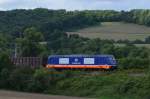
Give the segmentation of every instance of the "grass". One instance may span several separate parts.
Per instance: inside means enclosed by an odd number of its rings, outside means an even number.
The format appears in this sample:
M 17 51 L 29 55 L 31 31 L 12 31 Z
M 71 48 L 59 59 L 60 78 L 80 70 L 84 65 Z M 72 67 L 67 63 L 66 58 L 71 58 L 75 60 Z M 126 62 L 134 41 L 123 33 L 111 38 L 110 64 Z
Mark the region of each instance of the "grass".
M 142 40 L 143 40 L 147 37 L 150 36 L 150 27 L 145 26 L 141 25 L 133 24 L 129 23 L 117 22 L 104 22 L 102 23 L 101 24 L 101 25 L 90 27 L 78 30 L 74 32 L 68 32 L 68 34 L 79 34 L 81 36 L 91 38 L 97 38 L 106 39 L 121 40 L 119 39 L 123 40 L 127 39 L 132 41 L 137 39 Z

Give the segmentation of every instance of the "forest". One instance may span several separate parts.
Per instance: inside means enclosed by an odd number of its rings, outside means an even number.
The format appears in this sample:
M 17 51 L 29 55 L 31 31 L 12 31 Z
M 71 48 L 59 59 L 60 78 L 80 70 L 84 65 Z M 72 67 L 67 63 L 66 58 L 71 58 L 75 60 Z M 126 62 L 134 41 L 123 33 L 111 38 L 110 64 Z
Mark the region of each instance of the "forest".
M 86 27 L 94 26 L 103 22 L 123 22 L 139 24 L 143 25 L 150 26 L 150 10 L 143 10 L 143 9 L 127 11 L 100 10 L 71 11 L 61 10 L 53 10 L 41 8 L 36 8 L 38 9 L 28 10 L 21 9 L 6 11 L 0 11 L 0 88 L 5 89 L 9 89 L 21 91 L 46 93 L 57 94 L 71 95 L 78 90 L 82 90 L 81 93 L 73 94 L 79 96 L 84 96 L 88 95 L 91 97 L 98 97 L 103 94 L 98 88 L 97 91 L 95 86 L 102 86 L 107 87 L 103 82 L 112 83 L 118 83 L 117 87 L 114 85 L 108 87 L 116 89 L 110 91 L 103 89 L 107 92 L 112 95 L 114 91 L 120 92 L 120 94 L 125 95 L 126 92 L 129 96 L 127 99 L 132 95 L 128 91 L 132 93 L 140 86 L 141 90 L 140 90 L 134 95 L 143 99 L 147 99 L 150 97 L 149 90 L 149 72 L 146 80 L 142 77 L 132 79 L 131 77 L 128 78 L 124 73 L 120 73 L 120 71 L 125 70 L 136 69 L 141 70 L 149 70 L 150 63 L 149 59 L 150 53 L 150 49 L 145 47 L 137 47 L 132 44 L 139 43 L 150 44 L 150 37 L 145 38 L 145 41 L 136 40 L 132 42 L 128 40 L 122 41 L 121 40 L 117 41 L 110 40 L 92 39 L 81 37 L 75 34 L 68 36 L 66 32 L 75 30 Z M 80 82 L 81 77 L 73 79 L 72 76 L 74 72 L 65 71 L 60 75 L 54 73 L 55 70 L 50 71 L 43 69 L 32 70 L 34 69 L 21 67 L 22 68 L 17 68 L 11 63 L 9 58 L 14 56 L 16 49 L 17 51 L 17 56 L 27 57 L 35 57 L 37 56 L 44 57 L 49 55 L 60 54 L 111 54 L 115 56 L 118 62 L 118 70 L 115 74 L 120 76 L 115 77 L 112 73 L 108 76 L 101 77 L 95 78 L 97 77 L 92 78 L 84 77 L 82 82 Z M 87 93 L 91 93 L 86 90 L 84 94 L 82 91 L 87 89 L 87 85 L 99 83 L 93 87 L 89 91 L 96 90 L 97 94 L 91 95 Z M 116 42 L 120 42 L 125 44 L 127 46 L 120 47 L 115 45 Z M 81 89 L 81 87 L 88 78 L 89 82 L 85 86 L 86 88 Z M 66 89 L 67 90 L 72 90 L 69 94 L 68 91 L 63 93 L 61 92 Z M 124 85 L 121 85 L 122 81 L 118 79 L 123 77 Z M 114 99 L 118 99 L 116 98 L 121 99 L 118 93 Z M 144 79 L 144 84 L 139 80 Z M 71 85 L 66 85 L 65 83 L 69 83 Z M 74 85 L 72 85 L 71 81 L 74 82 Z M 82 73 L 79 70 L 78 74 Z M 112 77 L 115 79 L 111 81 Z M 79 83 L 78 85 L 75 83 Z M 74 87 L 76 88 L 74 91 Z

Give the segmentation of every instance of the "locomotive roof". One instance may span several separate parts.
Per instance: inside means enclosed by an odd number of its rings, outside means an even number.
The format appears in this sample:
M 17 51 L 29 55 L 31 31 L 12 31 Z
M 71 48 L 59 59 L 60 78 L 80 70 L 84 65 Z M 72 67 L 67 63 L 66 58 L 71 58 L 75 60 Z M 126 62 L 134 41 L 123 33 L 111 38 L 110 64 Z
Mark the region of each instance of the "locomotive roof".
M 81 54 L 77 55 L 51 55 L 48 57 L 113 57 L 113 55 L 84 55 Z

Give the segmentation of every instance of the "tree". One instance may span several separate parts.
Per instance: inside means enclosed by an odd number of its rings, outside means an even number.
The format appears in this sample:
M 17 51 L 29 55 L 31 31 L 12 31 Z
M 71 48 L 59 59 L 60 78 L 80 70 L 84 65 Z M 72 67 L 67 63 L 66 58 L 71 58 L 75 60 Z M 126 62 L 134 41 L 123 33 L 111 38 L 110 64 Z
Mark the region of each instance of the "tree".
M 21 55 L 24 56 L 38 56 L 42 54 L 42 52 L 46 50 L 46 47 L 43 45 L 39 43 L 44 41 L 44 38 L 41 32 L 37 31 L 37 29 L 33 27 L 30 28 L 28 28 L 24 31 L 23 35 L 24 33 L 24 37 L 23 38 L 19 38 L 18 41 L 18 43 L 21 47 L 20 51 L 21 49 Z

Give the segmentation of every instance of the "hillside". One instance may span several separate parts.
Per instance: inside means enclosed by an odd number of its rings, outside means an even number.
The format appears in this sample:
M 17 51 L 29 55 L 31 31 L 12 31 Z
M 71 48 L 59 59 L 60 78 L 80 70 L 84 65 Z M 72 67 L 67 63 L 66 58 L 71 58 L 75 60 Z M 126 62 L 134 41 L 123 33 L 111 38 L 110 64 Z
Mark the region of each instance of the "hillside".
M 141 40 L 150 35 L 150 28 L 145 26 L 150 26 L 150 10 L 133 10 L 129 12 L 105 11 L 76 11 L 54 10 L 45 9 L 37 8 L 39 9 L 27 10 L 23 10 L 1 11 L 0 14 L 1 15 L 0 20 L 0 89 L 4 89 L 11 90 L 27 92 L 62 95 L 73 96 L 92 97 L 96 98 L 109 99 L 149 99 L 150 95 L 149 93 L 150 91 L 150 74 L 149 70 L 150 68 L 149 59 L 150 53 L 150 49 L 136 46 L 147 46 L 149 45 L 138 45 L 134 46 L 128 43 L 124 45 L 126 46 L 108 40 L 94 39 L 89 39 L 74 35 L 67 36 L 66 33 L 68 31 L 72 31 L 77 30 L 69 34 L 80 34 L 81 36 L 93 38 L 112 39 L 118 40 L 121 39 L 128 39 L 130 40 L 141 39 Z M 90 55 L 107 54 L 114 55 L 117 60 L 118 69 L 114 71 L 100 72 L 100 75 L 94 75 L 98 73 L 91 71 L 93 75 L 89 75 L 89 72 L 85 71 L 73 71 L 69 70 L 58 72 L 52 69 L 47 69 L 43 68 L 37 69 L 30 68 L 27 66 L 23 66 L 21 65 L 17 66 L 13 65 L 10 59 L 10 56 L 25 57 L 41 57 L 46 58 L 50 55 L 71 55 L 74 54 L 84 54 Z M 147 38 L 147 43 L 145 44 L 150 44 L 150 38 Z M 38 42 L 47 42 L 46 44 L 42 44 Z M 135 25 L 137 24 L 144 24 L 142 25 Z
M 133 24 L 129 23 L 117 22 L 104 22 L 102 23 L 101 24 L 101 25 L 90 27 L 78 30 L 74 32 L 67 32 L 70 34 L 79 34 L 81 36 L 91 38 L 97 38 L 106 39 L 121 40 L 119 39 L 123 40 L 127 39 L 130 40 L 134 40 L 138 39 L 143 40 L 148 36 L 150 36 L 150 27 L 149 27 L 142 25 Z

